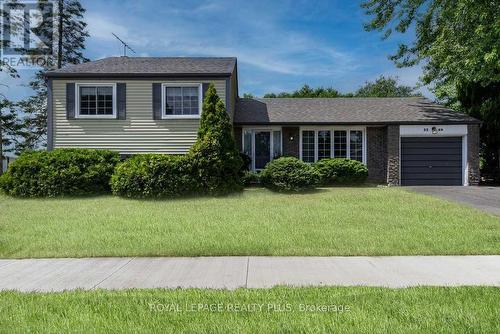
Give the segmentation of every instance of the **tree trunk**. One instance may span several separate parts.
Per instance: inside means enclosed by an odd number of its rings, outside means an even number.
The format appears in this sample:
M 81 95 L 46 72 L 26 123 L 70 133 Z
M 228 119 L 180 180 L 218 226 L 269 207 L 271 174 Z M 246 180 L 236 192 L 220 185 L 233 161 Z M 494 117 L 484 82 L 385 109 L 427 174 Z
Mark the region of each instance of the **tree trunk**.
M 62 66 L 63 43 L 63 16 L 64 4 L 64 0 L 58 0 L 58 40 L 57 61 L 57 67 L 59 70 Z

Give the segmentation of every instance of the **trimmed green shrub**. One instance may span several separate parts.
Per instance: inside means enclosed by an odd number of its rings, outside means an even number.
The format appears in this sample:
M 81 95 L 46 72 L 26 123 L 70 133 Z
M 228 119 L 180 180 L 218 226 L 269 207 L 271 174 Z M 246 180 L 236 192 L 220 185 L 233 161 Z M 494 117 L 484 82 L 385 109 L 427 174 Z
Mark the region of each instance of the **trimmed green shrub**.
M 337 183 L 340 184 L 356 184 L 365 182 L 368 176 L 368 170 L 366 166 L 359 161 L 339 158 L 334 158 L 332 159 L 322 159 L 313 165 L 315 169 L 320 175 L 320 183 L 324 185 L 329 185 Z
M 191 149 L 188 155 L 191 160 L 192 166 L 202 191 L 211 194 L 223 194 L 242 189 L 240 173 L 243 163 L 235 143 L 232 132 L 232 127 L 230 119 L 223 102 L 219 97 L 213 84 L 210 84 L 204 98 L 203 107 L 197 141 Z
M 118 153 L 105 150 L 75 149 L 56 149 L 52 151 L 32 151 L 21 154 L 9 167 L 7 171 L 1 178 L 0 186 L 8 195 L 26 197 L 51 197 L 65 195 L 84 195 L 110 191 L 109 183 L 115 167 L 119 160 Z
M 113 194 L 131 198 L 149 198 L 172 197 L 179 196 L 195 192 L 197 189 L 197 182 L 194 176 L 191 164 L 188 156 L 178 156 L 158 154 L 145 154 L 131 157 L 118 165 L 111 179 L 111 186 Z
M 250 171 L 245 171 L 241 179 L 244 186 L 248 186 L 258 184 L 260 181 L 260 176 L 258 173 Z
M 294 157 L 280 157 L 282 158 L 275 159 L 268 163 L 260 175 L 260 180 L 263 185 L 273 190 L 280 191 L 300 191 L 315 188 L 319 180 L 319 173 L 310 165 Z

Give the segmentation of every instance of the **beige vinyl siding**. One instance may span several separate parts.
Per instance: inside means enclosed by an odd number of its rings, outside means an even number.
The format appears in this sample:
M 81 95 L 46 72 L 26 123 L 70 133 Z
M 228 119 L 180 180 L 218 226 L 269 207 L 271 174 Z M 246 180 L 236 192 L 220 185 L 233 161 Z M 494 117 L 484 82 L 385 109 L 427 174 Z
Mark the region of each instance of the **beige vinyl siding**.
M 100 80 L 64 80 L 54 79 L 53 84 L 53 138 L 54 148 L 85 148 L 108 149 L 120 152 L 122 154 L 151 153 L 180 154 L 186 153 L 195 141 L 199 124 L 199 119 L 175 119 L 153 120 L 152 101 L 152 86 L 153 82 L 166 83 L 170 81 L 140 80 L 110 80 L 106 79 Z M 67 82 L 78 83 L 97 83 L 101 82 L 112 83 L 122 82 L 126 83 L 126 120 L 108 119 L 76 119 L 68 120 L 66 116 L 66 86 Z M 213 82 L 221 99 L 225 102 L 225 80 L 198 80 L 174 81 L 180 83 L 204 83 Z

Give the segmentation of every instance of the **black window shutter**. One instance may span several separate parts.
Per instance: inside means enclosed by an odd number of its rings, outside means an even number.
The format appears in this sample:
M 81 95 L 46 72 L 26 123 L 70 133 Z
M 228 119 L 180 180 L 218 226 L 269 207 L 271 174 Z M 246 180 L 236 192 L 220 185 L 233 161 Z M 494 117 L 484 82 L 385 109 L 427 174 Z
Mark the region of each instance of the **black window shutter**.
M 124 83 L 117 83 L 117 119 L 124 120 L 126 119 L 126 84 Z
M 162 118 L 161 104 L 162 100 L 161 95 L 162 95 L 161 88 L 161 83 L 153 83 L 152 88 L 152 97 L 153 115 L 153 119 L 158 120 Z
M 75 83 L 66 83 L 66 115 L 67 119 L 75 119 L 75 107 L 76 109 L 75 102 Z

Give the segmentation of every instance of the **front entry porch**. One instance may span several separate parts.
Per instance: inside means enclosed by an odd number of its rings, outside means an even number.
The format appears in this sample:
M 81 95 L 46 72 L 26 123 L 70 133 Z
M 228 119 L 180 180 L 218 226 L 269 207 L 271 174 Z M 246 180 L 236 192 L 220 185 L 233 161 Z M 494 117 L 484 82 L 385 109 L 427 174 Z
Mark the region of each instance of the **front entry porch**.
M 242 142 L 243 152 L 251 158 L 251 170 L 256 171 L 261 170 L 265 167 L 267 163 L 276 158 L 282 156 L 282 134 L 281 127 L 274 127 L 272 128 L 244 128 L 242 131 Z

